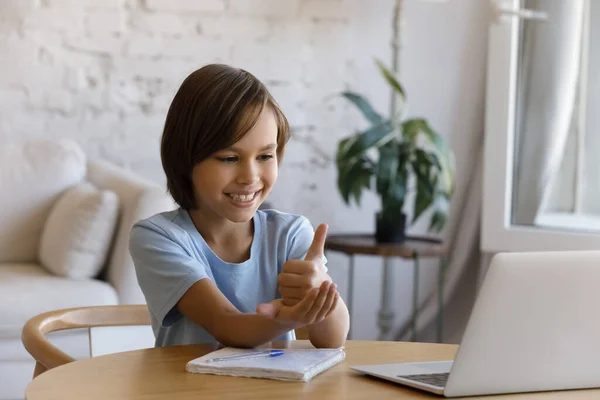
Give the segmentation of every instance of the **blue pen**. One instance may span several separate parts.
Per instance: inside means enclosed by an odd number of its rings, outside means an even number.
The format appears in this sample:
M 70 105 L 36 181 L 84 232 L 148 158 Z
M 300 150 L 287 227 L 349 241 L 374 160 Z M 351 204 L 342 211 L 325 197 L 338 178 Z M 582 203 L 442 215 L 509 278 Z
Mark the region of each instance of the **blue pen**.
M 209 363 L 234 360 L 248 359 L 262 357 L 275 357 L 280 356 L 284 354 L 284 350 L 268 350 L 270 351 L 265 351 L 246 354 L 230 356 L 218 357 L 209 359 L 205 362 Z

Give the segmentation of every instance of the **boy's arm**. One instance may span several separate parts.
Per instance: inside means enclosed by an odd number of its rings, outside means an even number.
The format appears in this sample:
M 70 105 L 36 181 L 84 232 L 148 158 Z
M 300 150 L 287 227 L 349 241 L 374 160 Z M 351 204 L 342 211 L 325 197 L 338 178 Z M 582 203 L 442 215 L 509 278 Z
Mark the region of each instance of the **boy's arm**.
M 239 347 L 256 347 L 272 340 L 293 329 L 292 324 L 285 324 L 261 315 L 241 313 L 222 293 L 210 279 L 202 279 L 191 286 L 189 290 L 182 296 L 177 305 L 179 312 L 187 317 L 192 321 L 205 329 L 219 342 L 226 346 Z
M 215 285 L 208 279 L 202 279 L 191 286 L 189 290 L 182 296 L 177 305 L 179 312 L 208 331 L 215 339 L 224 345 L 235 347 L 256 347 L 268 342 L 295 328 L 317 321 L 324 321 L 334 309 L 339 296 L 335 290 L 326 285 L 312 292 L 303 301 L 292 307 L 282 306 L 280 299 L 265 305 L 268 315 L 254 314 L 245 314 L 236 309 Z
M 307 325 L 310 342 L 317 348 L 337 348 L 344 345 L 349 329 L 349 313 L 347 308 L 341 297 L 340 297 L 330 315 L 322 321 L 314 324 Z

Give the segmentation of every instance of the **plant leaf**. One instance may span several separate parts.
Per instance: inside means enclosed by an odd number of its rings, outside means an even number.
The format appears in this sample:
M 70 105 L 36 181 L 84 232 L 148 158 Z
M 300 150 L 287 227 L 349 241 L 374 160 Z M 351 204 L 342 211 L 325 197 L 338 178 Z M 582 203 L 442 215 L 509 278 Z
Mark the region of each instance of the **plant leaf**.
M 381 73 L 384 77 L 388 83 L 393 89 L 397 93 L 401 96 L 402 100 L 405 101 L 406 99 L 405 91 L 404 90 L 399 82 L 393 74 L 380 60 L 376 60 L 376 63 Z
M 378 125 L 382 123 L 382 119 L 381 115 L 376 112 L 368 101 L 361 95 L 354 92 L 343 92 L 342 95 L 356 106 L 360 110 L 367 120 L 369 120 L 373 125 Z
M 440 232 L 443 228 L 446 222 L 449 208 L 449 200 L 447 196 L 443 193 L 438 193 L 435 199 L 434 206 L 435 210 L 433 214 L 430 222 L 429 231 L 435 230 L 436 232 Z
M 435 167 L 436 170 L 440 172 L 443 172 L 443 167 L 439 158 L 437 154 L 432 152 L 427 152 L 427 156 L 429 159 L 433 167 Z
M 420 132 L 422 132 L 423 128 L 426 123 L 423 119 L 411 119 L 405 121 L 401 124 L 403 136 L 405 140 L 410 142 L 415 145 Z
M 434 165 L 428 153 L 421 149 L 414 149 L 415 158 L 411 162 L 413 170 L 418 180 L 422 181 L 423 184 L 427 186 L 432 193 L 436 190 L 437 178 L 437 174 L 434 168 L 433 169 Z
M 455 160 L 452 152 L 443 137 L 433 130 L 425 120 L 421 130 L 425 137 L 436 149 L 440 156 L 439 160 L 442 167 L 441 171 L 442 173 L 444 185 L 444 189 L 449 195 L 453 194 L 455 182 Z
M 415 158 L 411 161 L 411 166 L 416 178 L 416 184 L 417 191 L 414 206 L 414 213 L 412 222 L 414 223 L 425 210 L 430 207 L 433 202 L 438 180 L 437 173 L 432 160 L 427 152 L 422 149 L 417 148 L 414 151 Z
M 358 138 L 358 134 L 356 134 L 349 137 L 343 139 L 339 141 L 338 145 L 338 149 L 336 157 L 336 163 L 338 163 L 342 162 L 342 164 L 347 157 L 346 155 L 349 149 L 352 145 L 357 139 Z
M 433 231 L 440 232 L 443 228 L 446 222 L 446 218 L 447 218 L 446 214 L 444 213 L 439 210 L 435 210 L 431 218 L 430 225 L 428 229 L 429 231 Z
M 408 191 L 408 182 L 410 163 L 409 165 L 411 149 L 412 149 L 411 144 L 404 142 L 400 142 L 397 148 L 397 168 L 395 176 L 395 181 L 391 186 L 387 197 L 382 197 L 382 201 L 384 208 L 389 207 L 395 207 L 395 203 L 400 203 L 400 208 L 403 209 L 406 195 Z
M 391 122 L 387 121 L 383 123 L 372 127 L 357 135 L 356 139 L 348 148 L 342 158 L 350 161 L 354 158 L 362 154 L 372 147 L 381 145 L 385 143 L 394 136 L 390 134 L 392 131 L 392 127 Z
M 425 136 L 436 148 L 442 154 L 448 152 L 448 147 L 443 137 L 434 131 L 425 120 L 421 120 L 422 122 L 421 130 Z
M 370 189 L 371 177 L 373 173 L 372 162 L 365 156 L 357 159 L 353 162 L 338 164 L 338 188 L 343 199 L 346 204 L 350 205 L 351 196 L 353 196 L 357 204 L 360 205 L 360 201 L 362 190 L 363 188 Z
M 386 197 L 382 197 L 383 208 L 395 207 L 398 203 L 398 208 L 402 211 L 404 204 L 407 191 L 408 175 L 405 169 L 398 168 L 395 181 L 391 186 L 391 193 L 390 191 Z
M 379 195 L 383 197 L 389 194 L 392 188 L 395 183 L 395 179 L 398 167 L 398 149 L 395 142 L 388 142 L 386 145 L 379 147 L 379 159 L 377 163 L 376 176 L 376 189 Z
M 369 190 L 371 185 L 369 184 L 371 183 L 372 171 L 364 169 L 362 169 L 354 175 L 353 194 L 357 205 L 360 206 L 360 201 L 363 188 Z
M 414 213 L 412 223 L 416 221 L 427 208 L 429 208 L 433 201 L 433 194 L 430 189 L 425 183 L 424 181 L 417 179 L 417 190 L 415 198 L 414 207 Z
M 338 177 L 337 182 L 339 191 L 344 202 L 348 205 L 350 204 L 349 198 L 351 191 L 351 187 L 348 181 L 348 173 L 349 165 L 343 165 L 338 167 Z

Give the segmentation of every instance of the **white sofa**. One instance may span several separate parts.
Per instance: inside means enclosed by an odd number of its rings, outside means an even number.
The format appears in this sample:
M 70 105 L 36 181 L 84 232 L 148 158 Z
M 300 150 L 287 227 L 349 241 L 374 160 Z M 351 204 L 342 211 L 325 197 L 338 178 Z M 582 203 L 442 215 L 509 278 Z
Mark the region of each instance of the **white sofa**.
M 31 316 L 50 310 L 77 306 L 145 303 L 138 285 L 127 245 L 129 230 L 134 222 L 158 212 L 173 209 L 174 205 L 163 189 L 138 177 L 133 173 L 103 161 L 88 160 L 79 146 L 72 141 L 35 141 L 9 145 L 3 144 L 0 151 L 0 267 L 0 399 L 23 399 L 25 387 L 31 379 L 35 363 L 21 344 L 21 328 Z M 118 203 L 113 221 L 114 228 L 111 232 L 101 272 L 95 277 L 73 278 L 54 275 L 40 260 L 40 246 L 48 218 L 57 202 L 66 191 L 86 182 L 101 190 L 110 191 Z M 87 332 L 71 333 L 54 333 L 50 339 L 59 347 L 75 358 L 89 357 L 89 346 Z M 62 237 L 53 237 L 50 243 L 61 243 Z

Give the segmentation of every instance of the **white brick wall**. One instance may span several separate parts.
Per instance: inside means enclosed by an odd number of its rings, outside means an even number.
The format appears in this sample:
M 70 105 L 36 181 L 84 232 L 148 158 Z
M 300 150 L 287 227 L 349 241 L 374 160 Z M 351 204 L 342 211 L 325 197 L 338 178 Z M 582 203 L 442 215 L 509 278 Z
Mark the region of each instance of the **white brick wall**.
M 179 12 L 183 13 L 196 12 L 211 12 L 220 13 L 226 11 L 226 4 L 225 0 L 204 0 L 200 1 L 196 0 L 179 0 L 175 1 L 169 0 L 142 0 L 148 10 L 159 12 Z
M 131 31 L 156 36 L 162 35 L 167 36 L 192 36 L 199 32 L 199 18 L 195 16 L 167 13 L 137 13 L 131 16 Z M 213 19 L 213 16 L 206 19 Z
M 126 14 L 124 10 L 97 10 L 86 14 L 85 22 L 86 32 L 92 35 L 97 33 L 102 34 L 112 34 L 112 35 L 125 33 L 126 25 Z
M 355 29 L 351 18 L 361 18 L 360 0 L 43 0 L 5 0 L 0 3 L 0 52 L 4 61 L 0 64 L 0 103 L 2 107 L 2 136 L 23 139 L 29 136 L 66 136 L 75 138 L 89 151 L 110 158 L 123 165 L 160 165 L 157 154 L 124 151 L 113 139 L 128 140 L 140 147 L 154 149 L 167 108 L 177 87 L 188 73 L 209 62 L 223 62 L 246 68 L 268 84 L 299 132 L 310 124 L 315 146 L 327 143 L 326 153 L 332 153 L 338 136 L 347 132 L 331 132 L 341 115 L 329 111 L 334 103 L 347 119 L 358 121 L 358 116 L 339 105 L 340 99 L 334 96 L 351 82 L 349 65 L 356 59 L 370 59 L 377 49 L 367 46 L 353 48 L 347 44 Z M 24 122 L 33 111 L 41 131 L 18 136 L 12 132 L 22 132 Z M 291 198 L 282 198 L 275 194 L 282 207 L 302 212 L 309 211 Z M 391 4 L 388 0 L 376 6 L 381 12 L 376 25 L 386 25 Z M 136 171 L 162 184 L 163 177 L 158 168 Z M 289 146 L 299 153 L 300 158 L 306 158 L 307 145 L 293 142 Z M 104 144 L 100 150 L 89 139 L 105 138 L 104 143 L 115 143 L 114 149 Z M 315 186 L 315 175 L 300 172 L 308 186 Z M 390 27 L 373 36 L 373 42 L 380 42 Z M 105 122 L 113 119 L 116 114 L 121 118 L 108 127 Z M 374 75 L 372 79 L 381 91 L 383 86 Z M 131 115 L 137 116 L 128 120 L 126 129 L 122 122 Z M 329 186 L 330 182 L 323 182 L 319 187 Z
M 385 112 L 388 92 L 374 65 L 374 56 L 388 62 L 393 0 L 0 0 L 0 143 L 38 137 L 70 137 L 78 141 L 90 156 L 111 160 L 163 185 L 164 181 L 158 150 L 166 109 L 184 76 L 208 62 L 224 62 L 248 69 L 267 84 L 290 119 L 295 137 L 289 144 L 279 181 L 270 199 L 278 208 L 307 215 L 313 223 L 328 222 L 334 231 L 369 231 L 373 229 L 373 212 L 378 206 L 375 196 L 367 196 L 361 209 L 343 207 L 335 185 L 334 153 L 339 138 L 363 126 L 358 113 L 339 98 L 339 91 L 349 88 L 365 93 Z M 457 112 L 456 98 L 465 93 L 479 93 L 482 83 L 472 86 L 444 83 L 456 76 L 461 84 L 468 81 L 463 71 L 482 67 L 484 52 L 470 59 L 463 57 L 463 36 L 483 37 L 485 30 L 468 31 L 485 15 L 472 16 L 473 4 L 482 0 L 464 0 L 418 10 L 407 16 L 410 42 L 406 44 L 407 87 L 413 100 L 411 111 L 431 118 L 441 132 L 465 127 L 452 119 L 474 120 L 464 113 L 480 109 L 479 105 L 461 104 Z M 380 263 L 377 259 L 359 260 L 355 304 L 361 304 L 356 311 L 355 333 L 361 338 L 376 338 Z M 331 271 L 341 288 L 345 288 L 346 258 L 331 256 Z M 423 71 L 420 53 L 442 55 L 442 60 L 427 64 L 427 76 L 412 71 Z M 398 315 L 406 316 L 410 293 L 401 293 L 398 298 Z M 431 85 L 431 76 L 436 76 L 443 93 Z M 432 15 L 446 24 L 429 24 Z M 454 10 L 450 19 L 444 17 L 449 7 Z M 420 3 L 415 0 L 406 0 L 407 4 Z M 402 283 L 411 279 L 401 275 Z M 444 42 L 432 42 L 439 36 Z
M 235 15 L 262 17 L 269 17 L 291 19 L 297 19 L 299 7 L 301 0 L 288 0 L 284 1 L 276 0 L 262 0 L 258 1 L 254 0 L 236 0 L 230 2 L 230 10 Z

